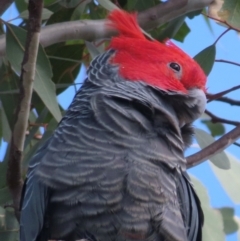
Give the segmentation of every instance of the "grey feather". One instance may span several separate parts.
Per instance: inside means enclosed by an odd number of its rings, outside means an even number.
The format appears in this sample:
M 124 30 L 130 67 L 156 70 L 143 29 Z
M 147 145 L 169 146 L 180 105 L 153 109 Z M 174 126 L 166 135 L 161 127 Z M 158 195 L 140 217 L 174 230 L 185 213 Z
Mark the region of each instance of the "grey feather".
M 107 241 L 153 240 L 160 241 L 201 241 L 202 214 L 200 204 L 185 172 L 186 162 L 183 153 L 185 147 L 189 144 L 193 133 L 190 124 L 197 117 L 198 101 L 190 102 L 194 97 L 172 92 L 166 92 L 147 85 L 141 81 L 128 81 L 121 78 L 118 72 L 118 66 L 111 65 L 108 61 L 114 52 L 110 50 L 93 60 L 88 71 L 88 78 L 76 95 L 73 101 L 53 135 L 31 160 L 23 199 L 21 219 L 21 241 L 35 241 L 45 233 L 45 238 L 74 240 L 86 238 L 90 240 Z M 33 226 L 30 230 L 28 225 Z M 197 103 L 192 105 L 188 103 Z

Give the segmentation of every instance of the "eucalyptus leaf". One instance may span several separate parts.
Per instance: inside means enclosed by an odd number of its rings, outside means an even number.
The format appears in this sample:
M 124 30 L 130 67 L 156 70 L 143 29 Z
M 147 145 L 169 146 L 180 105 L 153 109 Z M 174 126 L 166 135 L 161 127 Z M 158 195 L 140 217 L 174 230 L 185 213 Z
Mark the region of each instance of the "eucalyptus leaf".
M 221 214 L 210 206 L 210 202 L 208 194 L 206 189 L 198 179 L 192 176 L 191 175 L 191 179 L 194 185 L 194 187 L 201 202 L 201 204 L 204 214 L 203 236 L 202 240 L 207 241 L 225 241 L 225 234 L 223 231 L 223 222 Z
M 223 21 L 225 21 L 231 25 L 237 28 L 240 28 L 240 1 L 238 0 L 225 0 L 222 6 L 222 7 L 218 13 L 217 13 L 219 18 Z
M 223 124 L 221 123 L 212 123 L 212 121 L 210 120 L 202 120 L 201 122 L 207 126 L 211 133 L 211 134 L 213 137 L 223 135 L 225 132 L 225 128 Z
M 179 29 L 175 36 L 173 38 L 178 41 L 181 42 L 182 42 L 186 39 L 185 38 L 190 32 L 191 31 L 186 22 L 185 21 Z
M 69 21 L 71 20 L 71 17 L 74 11 L 74 8 L 65 8 L 61 7 L 61 8 L 52 14 L 48 20 L 46 24 L 46 25 L 50 25 L 55 23 L 59 23 Z M 60 45 L 62 45 L 61 43 Z
M 181 16 L 169 22 L 166 26 L 162 31 L 160 31 L 159 35 L 157 37 L 158 40 L 162 41 L 168 38 L 173 38 L 177 33 L 183 24 L 185 19 L 185 16 Z
M 8 156 L 9 150 L 9 146 L 8 144 L 7 148 L 4 158 L 2 162 L 0 162 L 0 189 L 6 187 L 7 183 L 6 182 L 6 174 L 8 166 L 8 161 L 7 163 L 8 158 L 9 154 Z
M 44 5 L 45 7 L 51 5 L 55 4 L 53 3 L 57 3 L 60 1 L 58 0 L 44 0 Z
M 0 147 L 1 147 L 3 136 L 3 127 L 4 123 L 3 122 L 3 115 L 2 111 L 1 102 L 0 103 Z
M 10 202 L 12 199 L 11 194 L 10 196 L 9 188 L 7 187 L 3 187 L 5 188 L 1 188 L 0 191 L 0 206 L 4 206 L 5 204 Z
M 195 61 L 199 64 L 207 76 L 210 73 L 214 64 L 216 53 L 216 47 L 214 44 L 204 49 L 200 52 L 194 57 Z
M 51 81 L 52 76 L 52 72 L 50 63 L 43 48 L 40 45 L 38 55 L 36 66 L 36 76 L 34 82 L 34 89 L 37 93 L 53 116 L 57 121 L 60 121 L 62 117 L 60 109 L 57 101 L 55 84 Z
M 24 155 L 24 157 L 22 161 L 23 165 L 22 164 L 23 168 L 21 168 L 25 171 L 23 172 L 26 172 L 29 164 L 29 160 L 30 161 L 32 156 L 35 154 L 39 147 L 40 140 L 35 140 L 33 144 L 29 147 L 31 148 L 25 148 Z
M 97 20 L 101 19 L 106 18 L 106 15 L 108 11 L 107 9 L 103 7 L 99 4 L 97 4 L 93 1 L 89 3 L 88 6 L 89 13 L 88 18 L 89 16 L 91 20 Z
M 55 86 L 51 79 L 52 77 L 52 72 L 50 63 L 47 57 L 43 48 L 39 44 L 39 47 L 36 65 L 36 74 L 33 87 L 46 106 L 57 121 L 60 121 L 61 117 L 61 113 L 58 104 L 55 91 Z M 20 75 L 21 71 L 21 65 L 23 57 L 25 47 L 26 35 L 26 31 L 21 28 L 15 26 L 7 23 L 7 31 L 6 38 L 7 42 L 6 49 L 7 57 L 16 73 Z
M 81 19 L 82 15 L 85 11 L 86 7 L 91 1 L 92 0 L 84 0 L 86 1 L 82 1 L 75 9 L 71 17 L 72 20 L 77 20 Z
M 74 8 L 83 1 L 81 0 L 60 0 L 59 3 L 61 5 L 65 7 L 66 8 Z
M 215 140 L 212 136 L 205 131 L 197 128 L 195 128 L 195 133 L 196 139 L 198 143 L 201 148 L 204 148 L 214 142 Z M 216 166 L 221 169 L 225 169 L 226 170 L 230 168 L 230 162 L 228 157 L 225 152 L 221 152 L 209 158 L 210 161 Z
M 106 9 L 110 11 L 115 10 L 113 9 L 118 9 L 118 7 L 113 3 L 109 0 L 97 0 L 100 5 Z
M 237 240 L 240 241 L 240 218 L 237 216 L 235 216 L 234 219 L 236 223 L 237 223 L 239 228 L 237 232 Z
M 12 209 L 4 209 L 4 208 L 0 206 L 0 240 L 3 241 L 13 241 L 18 240 L 19 233 L 18 235 L 19 228 L 19 225 L 15 217 L 14 212 Z
M 11 130 L 7 117 L 3 108 L 2 106 L 1 109 L 1 117 L 2 129 L 3 127 L 2 132 L 2 136 L 3 140 L 9 143 L 11 139 L 11 132 L 12 134 Z
M 238 224 L 234 218 L 234 209 L 230 207 L 224 207 L 217 209 L 221 214 L 222 216 L 224 226 L 224 230 L 225 234 L 229 234 L 233 233 L 237 231 L 239 227 L 238 228 Z
M 43 8 L 42 13 L 42 20 L 46 20 L 50 18 L 50 16 L 54 13 L 49 10 L 45 8 Z M 19 16 L 20 18 L 27 19 L 29 18 L 29 12 L 28 10 L 24 10 Z
M 28 6 L 25 0 L 15 0 L 14 2 L 19 13 L 20 13 L 26 10 Z
M 130 11 L 143 11 L 152 7 L 158 4 L 159 4 L 159 0 L 146 0 L 148 1 L 144 0 L 128 0 L 127 3 L 127 9 Z
M 18 87 L 19 77 L 13 72 L 9 63 L 5 63 L 5 61 L 1 64 L 0 71 L 0 88 L 1 92 L 0 93 L 1 107 L 3 110 L 3 118 L 6 118 L 4 122 L 6 129 L 2 129 L 5 135 L 7 131 L 8 133 L 8 128 L 9 126 L 11 130 L 13 129 L 14 121 L 14 115 L 16 107 L 17 107 L 19 98 L 18 93 L 10 93 L 7 95 L 2 93 L 5 92 L 10 92 L 13 90 L 18 89 Z
M 64 91 L 67 87 L 73 84 L 77 77 L 79 73 L 80 67 L 82 63 L 82 57 L 85 46 L 84 44 L 72 44 L 70 45 L 61 46 L 49 47 L 46 52 L 49 56 L 52 68 L 53 73 L 53 77 L 52 79 L 55 84 L 59 87 L 62 83 L 67 84 L 68 82 L 68 86 L 62 87 L 57 89 L 57 94 L 59 94 Z
M 86 41 L 85 42 L 86 46 L 90 54 L 92 59 L 93 59 L 100 54 L 102 53 L 98 50 L 98 49 L 93 43 Z
M 237 158 L 230 154 L 226 152 L 229 162 L 230 160 L 231 169 L 227 170 L 222 170 L 218 168 L 210 162 L 210 165 L 214 173 L 224 189 L 229 196 L 232 200 L 234 202 L 237 204 L 240 204 L 240 191 L 239 193 L 240 187 L 240 162 Z

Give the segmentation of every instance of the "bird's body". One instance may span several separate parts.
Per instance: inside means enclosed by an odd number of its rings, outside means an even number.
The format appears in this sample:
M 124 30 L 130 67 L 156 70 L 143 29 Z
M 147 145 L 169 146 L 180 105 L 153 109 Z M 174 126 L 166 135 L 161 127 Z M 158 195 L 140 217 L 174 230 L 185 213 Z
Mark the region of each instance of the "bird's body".
M 127 64 L 121 74 L 117 48 L 112 47 L 106 52 L 93 60 L 88 71 L 88 77 L 76 96 L 53 135 L 31 160 L 23 194 L 20 237 L 20 241 L 45 241 L 49 239 L 74 240 L 84 239 L 102 241 L 128 241 L 132 240 L 161 241 L 201 241 L 201 230 L 203 219 L 200 203 L 194 191 L 186 172 L 186 161 L 183 154 L 185 147 L 190 144 L 193 133 L 191 122 L 197 118 L 203 112 L 205 101 L 203 91 L 198 88 L 187 89 L 187 94 L 182 91 L 161 89 L 140 79 L 136 81 L 126 80 L 124 75 L 132 75 Z

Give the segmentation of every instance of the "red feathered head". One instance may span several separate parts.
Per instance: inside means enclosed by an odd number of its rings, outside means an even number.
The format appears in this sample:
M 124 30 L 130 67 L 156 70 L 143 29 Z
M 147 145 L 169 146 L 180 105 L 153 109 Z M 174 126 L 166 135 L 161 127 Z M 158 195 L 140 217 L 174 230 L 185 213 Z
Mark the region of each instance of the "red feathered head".
M 189 89 L 199 88 L 205 91 L 206 77 L 203 71 L 195 61 L 169 40 L 162 43 L 155 40 L 150 40 L 145 37 L 140 28 L 137 22 L 137 15 L 128 13 L 120 10 L 115 10 L 107 17 L 111 22 L 110 26 L 118 30 L 119 34 L 117 37 L 113 37 L 110 44 L 110 48 L 116 49 L 116 53 L 111 60 L 111 63 L 118 64 L 119 66 L 119 73 L 124 79 L 135 81 L 142 81 L 148 84 L 159 88 L 163 90 L 177 91 L 178 92 L 187 93 Z

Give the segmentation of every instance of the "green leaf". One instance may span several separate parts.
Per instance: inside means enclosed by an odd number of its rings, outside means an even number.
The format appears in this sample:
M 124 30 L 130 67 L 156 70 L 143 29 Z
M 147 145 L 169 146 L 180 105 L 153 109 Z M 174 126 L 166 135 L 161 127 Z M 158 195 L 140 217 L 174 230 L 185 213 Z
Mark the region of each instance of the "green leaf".
M 60 121 L 61 117 L 61 113 L 58 105 L 55 90 L 55 86 L 51 79 L 52 75 L 51 65 L 45 53 L 44 49 L 40 45 L 39 47 L 36 65 L 36 74 L 33 87 L 46 106 L 57 121 Z M 20 28 L 10 24 L 7 24 L 7 28 L 6 41 L 7 44 L 6 49 L 7 57 L 16 73 L 20 74 L 21 70 L 21 65 L 23 57 L 24 52 L 24 48 L 26 37 L 26 31 Z
M 46 25 L 50 25 L 55 23 L 59 23 L 63 22 L 70 21 L 72 15 L 74 11 L 74 8 L 62 8 L 62 7 L 53 14 L 51 16 L 48 20 Z
M 224 226 L 224 230 L 225 234 L 230 234 L 236 232 L 238 229 L 238 225 L 236 221 L 234 219 L 234 209 L 229 207 L 222 207 L 224 208 L 220 208 L 217 210 L 221 213 L 223 221 Z
M 26 10 L 28 6 L 25 0 L 16 0 L 14 1 L 17 9 L 19 13 L 20 13 Z
M 3 108 L 2 106 L 1 109 L 1 115 L 2 129 L 3 127 L 2 132 L 2 136 L 3 140 L 9 143 L 11 139 L 11 133 L 12 135 L 11 129 L 9 123 L 7 119 L 7 117 Z
M 9 145 L 8 145 L 4 158 L 5 159 L 1 162 L 0 163 L 0 188 L 2 188 L 6 187 L 7 183 L 6 185 L 6 174 L 8 165 L 8 161 Z
M 186 16 L 190 19 L 192 19 L 196 16 L 200 15 L 202 13 L 202 9 L 198 10 L 197 10 L 187 13 Z
M 0 95 L 1 105 L 2 103 L 3 116 L 2 116 L 5 127 L 3 130 L 5 140 L 9 142 L 9 134 L 11 135 L 11 132 L 9 133 L 9 126 L 11 130 L 13 129 L 14 121 L 15 116 L 14 115 L 16 107 L 17 107 L 19 98 L 18 93 L 14 93 L 4 94 L 5 91 L 10 92 L 13 90 L 18 89 L 18 87 L 19 77 L 12 71 L 11 67 L 8 62 L 9 61 L 3 61 L 1 66 L 0 67 Z
M 12 69 L 16 72 L 19 77 L 21 73 L 21 65 L 23 58 L 23 54 L 25 50 L 26 35 L 26 31 L 18 27 L 11 24 L 6 24 L 7 31 L 6 34 L 6 52 L 7 58 L 11 64 Z
M 207 241 L 225 241 L 225 235 L 223 231 L 223 221 L 219 212 L 210 206 L 210 202 L 206 188 L 205 188 L 199 180 L 192 176 L 191 175 L 191 179 L 194 185 L 194 188 L 201 202 L 201 204 L 204 214 L 203 236 L 202 240 Z
M 240 180 L 239 176 L 240 172 L 240 161 L 235 157 L 228 153 L 225 154 L 227 155 L 229 162 L 230 160 L 231 169 L 227 170 L 222 170 L 218 168 L 217 168 L 213 165 L 212 164 L 210 165 L 215 175 L 222 185 L 222 186 L 226 192 L 232 200 L 234 202 L 237 204 L 240 204 L 240 196 L 239 192 L 240 188 Z
M 199 64 L 207 76 L 211 71 L 215 60 L 216 52 L 216 46 L 214 45 L 210 45 L 210 46 L 206 48 L 200 52 L 194 57 L 195 61 Z
M 240 226 L 240 218 L 237 216 L 235 216 L 234 219 L 237 223 L 238 225 L 239 228 Z M 240 227 L 237 232 L 237 240 L 240 241 Z
M 32 140 L 30 145 L 29 146 L 25 148 L 24 153 L 24 157 L 22 161 L 22 165 L 23 173 L 24 174 L 26 173 L 28 168 L 29 162 L 30 161 L 32 156 L 34 155 L 37 150 L 39 146 L 40 141 L 38 140 Z
M 34 83 L 34 89 L 42 100 L 53 116 L 58 122 L 60 121 L 62 117 L 58 104 L 56 96 L 55 87 L 55 86 L 51 79 L 52 77 L 52 73 L 51 66 L 49 60 L 46 55 L 44 50 L 40 45 L 39 47 L 38 56 L 36 66 L 36 75 Z
M 225 128 L 223 124 L 221 123 L 212 123 L 212 121 L 208 120 L 202 120 L 201 122 L 207 126 L 211 133 L 211 134 L 213 137 L 223 135 L 225 132 Z
M 1 106 L 1 102 L 0 104 L 0 147 L 1 147 L 3 136 L 3 124 L 4 126 L 3 119 L 3 115 L 2 111 L 3 111 Z M 0 161 L 1 163 L 1 159 Z
M 207 17 L 207 13 L 208 14 L 206 10 L 207 9 L 203 9 L 202 13 L 205 15 L 202 15 L 202 16 L 208 27 L 208 28 L 213 35 L 213 30 L 211 22 L 209 17 Z
M 74 83 L 75 79 L 76 79 L 80 69 L 83 52 L 83 51 L 85 47 L 83 44 L 71 44 L 73 45 L 58 46 L 60 47 L 53 48 L 51 47 L 47 49 L 47 52 L 49 56 L 52 68 L 53 73 L 53 77 L 52 79 L 55 84 L 59 86 L 61 86 L 58 84 L 65 84 L 65 87 L 59 88 L 57 90 L 57 94 L 61 93 L 63 91 L 72 84 Z
M 148 1 L 144 0 L 129 0 L 127 3 L 127 9 L 130 11 L 139 11 L 137 12 L 143 11 L 152 7 L 158 4 L 159 4 L 159 0 L 146 0 Z
M 0 191 L 0 206 L 3 206 L 8 203 L 12 200 L 12 198 L 10 194 L 9 189 L 8 187 L 3 187 L 5 188 L 1 188 Z
M 166 26 L 162 31 L 160 31 L 159 35 L 156 37 L 154 37 L 160 41 L 166 40 L 164 39 L 168 38 L 173 38 L 179 30 L 183 24 L 185 19 L 185 16 L 181 16 L 169 22 Z
M 92 59 L 93 59 L 100 54 L 102 53 L 98 50 L 98 49 L 93 43 L 86 41 L 85 42 L 85 43 L 89 53 L 90 53 Z
M 186 22 L 184 22 L 174 37 L 174 39 L 180 42 L 184 42 L 185 37 L 191 32 L 189 31 L 191 31 Z
M 54 5 L 52 4 L 59 2 L 59 0 L 44 0 L 44 6 L 46 7 L 50 5 Z
M 46 20 L 50 18 L 50 16 L 54 13 L 45 8 L 43 8 L 42 13 L 42 20 Z M 26 10 L 22 12 L 21 13 L 19 16 L 20 18 L 27 19 L 29 18 L 29 12 L 30 11 Z
M 196 139 L 198 143 L 201 148 L 204 148 L 214 142 L 215 140 L 212 136 L 203 130 L 196 128 L 195 129 L 195 133 Z M 225 152 L 221 152 L 217 154 L 208 159 L 219 168 L 224 169 L 226 170 L 230 168 L 230 162 L 228 157 Z
M 238 0 L 225 0 L 222 6 L 222 7 L 218 13 L 217 13 L 221 20 L 224 21 L 225 21 L 234 27 L 239 28 L 240 28 L 240 1 Z
M 5 241 L 13 241 L 18 240 L 19 232 L 18 234 L 19 229 L 19 225 L 15 217 L 14 212 L 13 210 L 5 209 L 4 208 L 0 206 L 0 240 Z
M 115 10 L 113 9 L 118 9 L 118 7 L 113 3 L 109 0 L 97 0 L 100 5 L 106 9 L 110 11 Z
M 86 1 L 82 1 L 75 9 L 71 17 L 71 20 L 77 20 L 81 19 L 82 16 L 85 11 L 86 7 L 91 1 L 92 0 L 84 0 Z
M 190 31 L 189 27 L 188 26 L 184 20 L 185 20 L 185 16 L 181 16 L 173 20 L 168 23 L 161 26 L 157 28 L 155 28 L 151 31 L 150 32 L 153 38 L 159 40 L 159 41 L 163 41 L 169 38 L 171 39 L 172 38 L 178 41 L 183 42 L 185 38 L 188 34 Z
M 100 5 L 97 5 L 93 2 L 95 1 L 93 1 L 88 4 L 89 13 L 88 17 L 89 16 L 91 20 L 95 20 L 104 19 L 106 18 L 106 15 L 108 11 Z
M 59 0 L 59 4 L 66 8 L 75 8 L 79 3 L 80 5 L 83 0 L 61 0 L 60 2 Z

